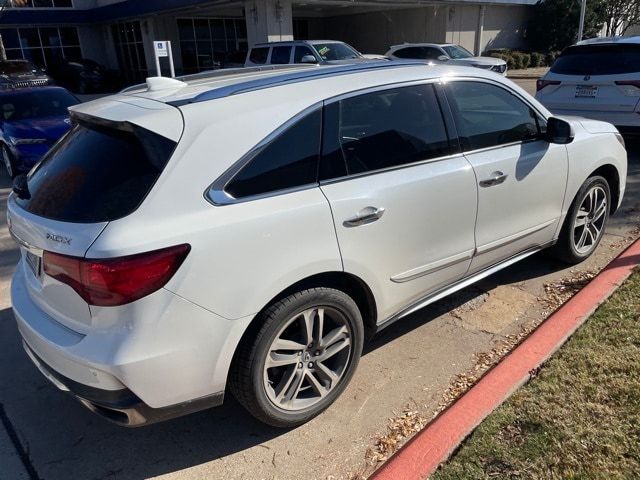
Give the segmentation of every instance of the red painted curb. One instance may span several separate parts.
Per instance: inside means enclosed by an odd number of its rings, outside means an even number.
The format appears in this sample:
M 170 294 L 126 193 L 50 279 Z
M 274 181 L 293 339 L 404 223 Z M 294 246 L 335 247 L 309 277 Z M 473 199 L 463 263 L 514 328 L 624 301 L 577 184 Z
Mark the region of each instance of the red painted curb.
M 446 461 L 462 441 L 497 407 L 530 378 L 530 372 L 538 367 L 545 361 L 579 328 L 601 303 L 609 297 L 630 275 L 632 271 L 640 262 L 640 241 L 639 239 L 609 264 L 587 285 L 539 326 L 535 331 L 485 375 L 466 393 L 422 430 L 369 478 L 377 480 L 401 480 L 422 479 L 433 473 L 442 462 Z

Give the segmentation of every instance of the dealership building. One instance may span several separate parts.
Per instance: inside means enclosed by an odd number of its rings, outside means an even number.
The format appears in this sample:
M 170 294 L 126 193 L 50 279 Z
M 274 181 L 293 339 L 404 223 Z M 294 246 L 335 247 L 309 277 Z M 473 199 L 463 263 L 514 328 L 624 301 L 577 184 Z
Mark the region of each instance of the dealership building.
M 447 42 L 460 44 L 472 52 L 480 53 L 490 48 L 517 48 L 525 45 L 527 24 L 531 8 L 538 0 L 459 0 L 455 1 L 389 0 L 63 0 L 14 0 L 14 6 L 0 12 L 0 31 L 8 58 L 24 58 L 44 67 L 61 58 L 69 59 L 89 58 L 121 72 L 128 82 L 139 81 L 155 71 L 153 40 L 169 40 L 172 44 L 176 70 L 180 73 L 192 73 L 216 67 L 230 53 L 244 50 L 257 42 L 317 38 L 346 41 L 364 53 L 384 53 L 390 45 L 406 42 Z

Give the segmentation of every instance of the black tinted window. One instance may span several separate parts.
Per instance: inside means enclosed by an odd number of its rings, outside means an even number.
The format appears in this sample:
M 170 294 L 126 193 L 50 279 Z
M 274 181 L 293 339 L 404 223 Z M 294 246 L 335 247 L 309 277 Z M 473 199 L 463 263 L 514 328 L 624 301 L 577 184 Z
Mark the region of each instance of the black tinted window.
M 309 47 L 305 46 L 296 46 L 295 48 L 294 59 L 294 63 L 301 63 L 303 57 L 309 55 L 314 57 L 315 59 L 315 56 L 313 52 Z
M 40 90 L 29 91 L 26 93 L 18 91 L 10 94 L 0 94 L 0 104 L 2 108 L 2 115 L 4 120 L 11 121 L 19 121 L 37 118 L 68 115 L 68 107 L 78 104 L 79 102 L 76 98 L 65 90 L 61 89 L 44 89 Z
M 317 173 L 320 144 L 321 111 L 317 110 L 301 119 L 283 132 L 259 151 L 224 189 L 236 199 L 310 184 L 317 182 Z
M 250 55 L 250 61 L 256 64 L 262 64 L 266 63 L 269 51 L 269 47 L 260 47 L 258 48 L 252 48 Z
M 480 149 L 513 142 L 529 140 L 539 136 L 539 124 L 540 120 L 534 110 L 517 97 L 504 89 L 487 83 L 465 82 L 452 82 L 447 85 L 447 92 L 449 100 L 455 119 L 462 147 L 466 150 Z
M 640 72 L 640 46 L 636 45 L 591 45 L 571 47 L 565 50 L 552 66 L 551 71 L 558 74 L 573 75 L 616 75 Z
M 270 64 L 288 64 L 290 59 L 291 50 L 291 46 L 281 46 L 277 47 L 273 47 L 271 57 Z
M 175 142 L 138 127 L 131 127 L 132 132 L 88 125 L 80 125 L 75 127 L 45 158 L 28 178 L 28 188 L 31 195 L 30 200 L 16 199 L 20 205 L 33 214 L 60 221 L 87 223 L 109 221 L 126 216 L 138 207 L 161 173 L 175 147 Z
M 325 125 L 325 135 L 337 135 L 334 151 L 329 144 L 324 145 L 327 160 L 335 165 L 330 168 L 322 168 L 323 173 L 329 171 L 339 171 L 340 165 L 336 158 L 336 151 L 341 152 L 349 174 L 359 173 L 387 168 L 446 155 L 450 152 L 447 134 L 439 106 L 431 84 L 391 89 L 348 98 L 339 102 L 337 114 L 338 129 Z
M 403 48 L 395 51 L 393 55 L 399 58 L 416 59 L 423 59 L 427 58 L 426 53 L 422 47 L 406 47 L 408 48 Z

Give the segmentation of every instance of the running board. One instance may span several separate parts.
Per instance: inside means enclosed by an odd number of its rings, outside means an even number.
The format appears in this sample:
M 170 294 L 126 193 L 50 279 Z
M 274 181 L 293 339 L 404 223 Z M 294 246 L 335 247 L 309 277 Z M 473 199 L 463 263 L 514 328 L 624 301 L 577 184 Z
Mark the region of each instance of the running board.
M 436 292 L 432 293 L 413 304 L 409 306 L 377 325 L 376 333 L 408 315 L 473 284 L 491 275 L 528 257 L 542 250 L 551 244 L 541 247 L 537 247 L 512 257 L 505 261 L 481 271 L 469 277 L 464 278 L 451 286 Z

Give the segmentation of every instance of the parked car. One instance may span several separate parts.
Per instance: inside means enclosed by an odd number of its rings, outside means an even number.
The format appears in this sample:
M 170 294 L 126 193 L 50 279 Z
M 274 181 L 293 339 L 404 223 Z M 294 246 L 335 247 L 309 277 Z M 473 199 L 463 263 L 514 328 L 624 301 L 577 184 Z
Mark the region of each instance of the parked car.
M 603 38 L 584 41 L 564 50 L 552 66 L 549 72 L 537 82 L 537 91 L 536 98 L 552 111 L 560 115 L 575 115 L 609 122 L 617 126 L 623 133 L 640 134 L 640 37 L 618 37 L 616 38 Z
M 404 44 L 392 46 L 385 55 L 390 58 L 395 59 L 416 59 L 427 60 L 434 63 L 446 63 L 450 65 L 471 66 L 493 71 L 501 74 L 506 75 L 507 71 L 507 65 L 505 61 L 501 59 L 491 57 L 475 56 L 470 52 L 460 45 L 452 44 L 414 43 L 404 43 Z
M 315 68 L 303 65 L 277 70 L 230 71 L 223 81 L 219 70 L 210 80 L 149 79 L 148 85 L 70 108 L 76 126 L 28 176 L 18 177 L 8 201 L 9 230 L 21 246 L 22 257 L 13 278 L 11 298 L 20 333 L 29 357 L 56 386 L 69 391 L 91 410 L 118 424 L 136 426 L 220 404 L 228 390 L 258 419 L 281 428 L 299 425 L 323 411 L 343 392 L 355 371 L 365 342 L 376 332 L 443 297 L 549 246 L 568 263 L 579 263 L 593 254 L 624 194 L 628 159 L 622 140 L 613 125 L 593 120 L 555 118 L 540 103 L 502 76 L 475 68 L 430 66 L 420 62 L 386 61 Z
M 330 65 L 365 62 L 375 60 L 366 57 L 346 43 L 332 40 L 299 40 L 295 41 L 274 42 L 257 44 L 249 50 L 245 63 L 245 67 L 258 66 L 268 64 L 296 64 L 303 63 L 325 65 Z
M 3 162 L 10 177 L 29 171 L 56 142 L 71 128 L 68 108 L 79 103 L 78 99 L 61 87 L 47 86 L 48 87 L 25 88 L 9 91 L 0 92 L 0 105 L 2 109 L 2 116 L 0 120 L 0 138 Z
M 114 88 L 113 74 L 110 74 L 106 68 L 94 61 L 89 59 L 81 59 L 70 61 L 63 61 L 50 65 L 47 72 L 54 78 L 56 83 L 74 92 L 81 94 L 105 92 Z
M 34 65 L 30 62 L 26 60 L 6 60 L 0 62 L 0 90 L 50 85 L 54 83 L 49 76 L 40 68 Z

